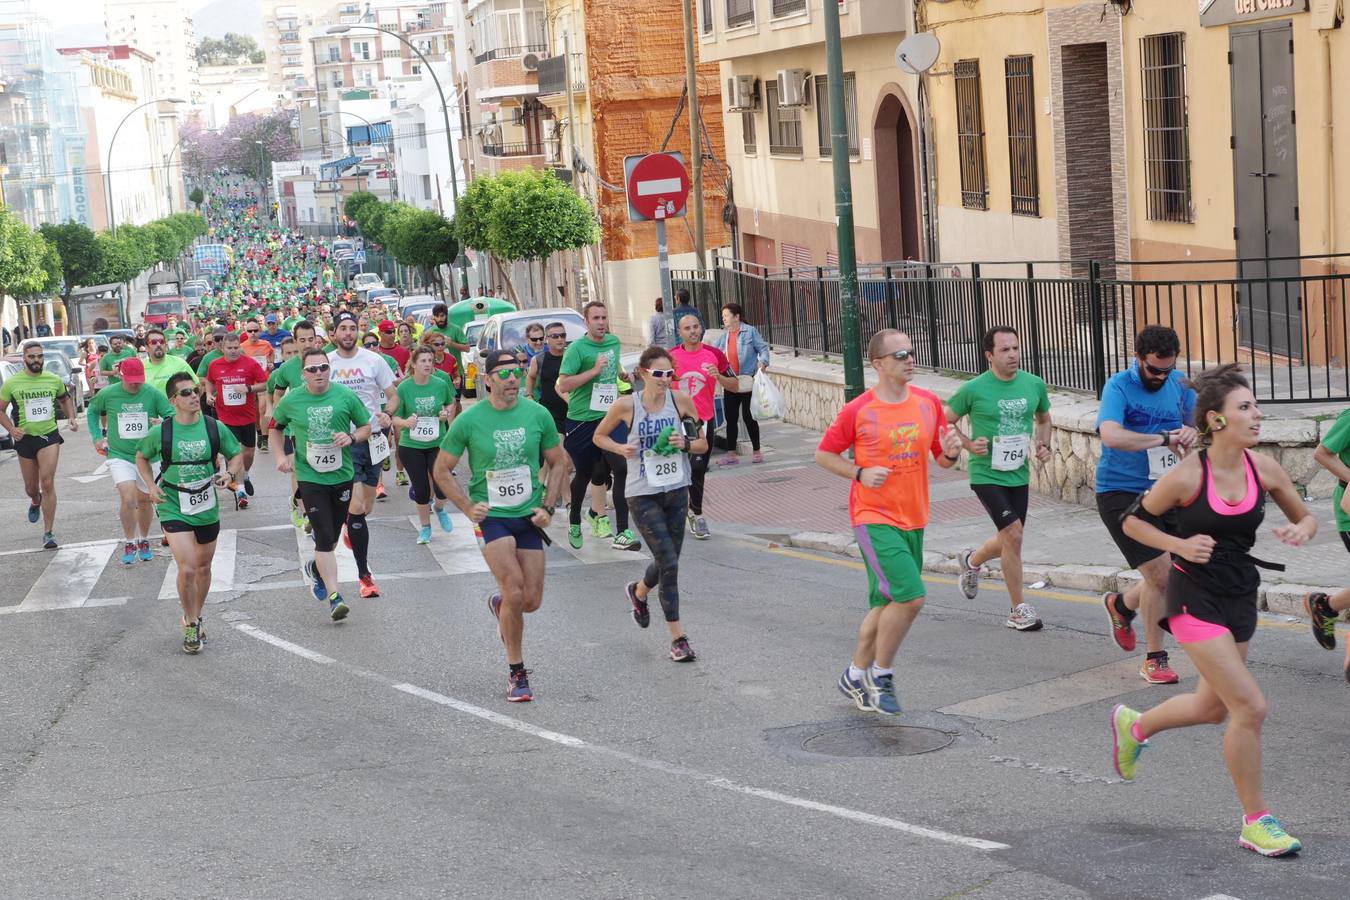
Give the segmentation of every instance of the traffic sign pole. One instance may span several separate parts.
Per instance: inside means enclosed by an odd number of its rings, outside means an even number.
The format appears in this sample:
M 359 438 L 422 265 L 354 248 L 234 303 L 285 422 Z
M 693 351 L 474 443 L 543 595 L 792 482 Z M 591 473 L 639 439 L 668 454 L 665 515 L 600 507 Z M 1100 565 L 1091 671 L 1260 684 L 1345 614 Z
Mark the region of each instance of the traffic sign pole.
M 668 251 L 667 229 L 664 215 L 658 209 L 658 214 L 655 220 L 658 251 L 658 262 L 663 305 L 673 319 L 675 306 L 674 301 Z M 677 332 L 672 330 L 672 338 Z

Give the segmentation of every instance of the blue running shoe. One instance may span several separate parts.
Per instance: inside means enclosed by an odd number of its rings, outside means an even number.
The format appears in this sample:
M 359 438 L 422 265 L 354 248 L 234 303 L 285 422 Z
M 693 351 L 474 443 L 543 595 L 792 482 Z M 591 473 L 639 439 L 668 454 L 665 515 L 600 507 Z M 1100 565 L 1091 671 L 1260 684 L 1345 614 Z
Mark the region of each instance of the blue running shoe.
M 39 499 L 39 503 L 30 505 L 30 507 L 27 513 L 27 519 L 29 523 L 36 524 L 39 520 L 41 513 L 41 505 Z
M 507 698 L 509 702 L 529 702 L 533 700 L 533 694 L 528 680 L 529 670 L 522 670 L 510 672 L 508 684 L 509 688 Z
M 138 544 L 138 554 L 140 561 L 147 562 L 155 559 L 148 540 L 141 540 Z
M 417 541 L 417 545 L 428 545 L 431 541 L 431 529 L 429 525 L 425 526 L 420 526 Z
M 328 594 L 323 580 L 317 569 L 315 562 L 311 560 L 305 563 L 304 570 L 307 575 L 312 579 L 312 592 L 316 599 L 321 600 L 328 599 Z
M 884 675 L 873 677 L 870 668 L 864 671 L 863 685 L 869 696 L 870 708 L 884 715 L 899 715 L 903 713 L 895 693 L 893 682 L 893 675 Z
M 449 533 L 453 530 L 453 521 L 449 513 L 446 509 L 443 508 L 435 511 L 439 525 L 444 532 Z
M 136 553 L 137 549 L 136 544 L 132 542 L 127 542 L 124 546 L 124 550 L 121 557 L 121 562 L 125 565 L 129 566 L 134 564 L 137 557 Z
M 837 683 L 839 691 L 852 700 L 858 709 L 862 711 L 871 711 L 866 688 L 861 680 L 855 681 L 849 677 L 849 670 L 846 668 L 841 675 Z
M 339 593 L 334 593 L 327 598 L 330 606 L 330 617 L 335 623 L 346 618 L 349 612 L 349 608 Z

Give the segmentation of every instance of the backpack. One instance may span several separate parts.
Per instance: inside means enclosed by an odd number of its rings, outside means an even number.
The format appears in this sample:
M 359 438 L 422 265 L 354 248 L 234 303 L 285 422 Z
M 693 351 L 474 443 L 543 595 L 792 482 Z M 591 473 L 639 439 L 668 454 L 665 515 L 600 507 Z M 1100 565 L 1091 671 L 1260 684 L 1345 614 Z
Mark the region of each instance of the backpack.
M 161 425 L 161 470 L 155 481 L 160 481 L 171 465 L 202 465 L 209 464 L 214 466 L 220 451 L 219 421 L 209 416 L 203 416 L 208 438 L 210 453 L 209 458 L 201 460 L 176 460 L 172 458 L 173 439 L 172 437 L 174 418 L 171 416 L 164 419 Z

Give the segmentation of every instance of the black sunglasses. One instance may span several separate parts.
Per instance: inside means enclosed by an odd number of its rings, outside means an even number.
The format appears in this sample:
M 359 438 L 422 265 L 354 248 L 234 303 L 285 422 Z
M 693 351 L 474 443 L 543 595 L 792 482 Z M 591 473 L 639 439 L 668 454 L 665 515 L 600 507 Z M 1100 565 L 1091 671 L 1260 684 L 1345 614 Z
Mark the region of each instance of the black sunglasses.
M 304 371 L 311 374 L 318 374 L 324 372 L 329 371 L 330 366 L 327 362 L 323 364 L 311 365 L 302 367 Z
M 196 395 L 195 389 L 189 388 L 183 388 L 176 391 L 176 396 L 182 398 L 192 397 Z
M 876 358 L 877 359 L 892 358 L 901 361 L 909 360 L 914 357 L 914 351 L 911 349 L 901 349 L 891 353 L 885 354 Z
M 553 339 L 566 339 L 567 336 L 565 332 L 559 333 L 548 334 L 546 338 Z
M 1162 368 L 1147 363 L 1143 363 L 1144 368 L 1153 375 L 1158 376 L 1166 376 L 1175 371 L 1177 367 L 1175 363 L 1169 367 Z
M 528 340 L 532 343 L 544 342 L 544 337 L 529 337 Z

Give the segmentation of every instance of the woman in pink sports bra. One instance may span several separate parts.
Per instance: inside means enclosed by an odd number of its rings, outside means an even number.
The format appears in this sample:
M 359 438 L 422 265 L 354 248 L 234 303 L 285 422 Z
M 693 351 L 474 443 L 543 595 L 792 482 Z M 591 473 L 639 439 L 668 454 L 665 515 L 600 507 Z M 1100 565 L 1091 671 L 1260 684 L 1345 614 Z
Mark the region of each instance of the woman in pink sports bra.
M 1301 843 L 1286 832 L 1265 805 L 1262 788 L 1261 731 L 1268 704 L 1245 662 L 1257 619 L 1258 567 L 1282 568 L 1249 555 L 1264 517 L 1265 495 L 1269 494 L 1291 523 L 1274 527 L 1274 534 L 1287 545 L 1300 546 L 1316 535 L 1317 525 L 1285 471 L 1272 458 L 1252 452 L 1259 440 L 1262 415 L 1250 387 L 1236 364 L 1205 371 L 1193 380 L 1197 393 L 1195 420 L 1208 446 L 1184 459 L 1124 515 L 1123 531 L 1136 541 L 1171 553 L 1174 561 L 1167 588 L 1167 616 L 1162 622 L 1190 657 L 1200 676 L 1194 692 L 1178 695 L 1141 714 L 1120 704 L 1113 709 L 1111 722 L 1117 771 L 1124 780 L 1133 779 L 1139 754 L 1151 734 L 1192 725 L 1227 723 L 1224 738 L 1225 759 L 1244 813 L 1239 845 L 1264 855 L 1276 856 L 1301 850 Z M 1172 536 L 1154 526 L 1153 520 L 1175 509 L 1177 532 Z

